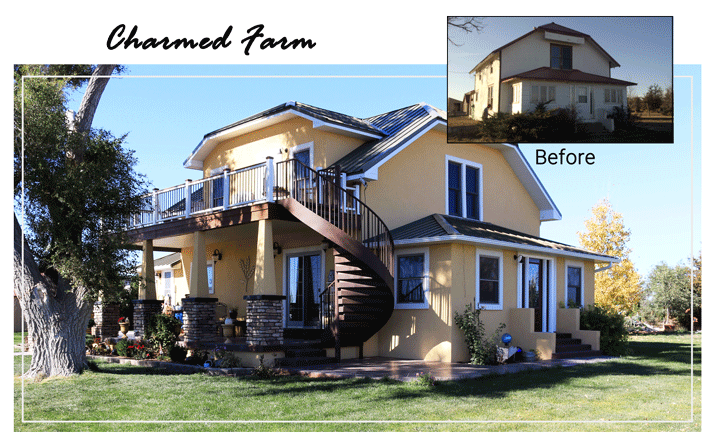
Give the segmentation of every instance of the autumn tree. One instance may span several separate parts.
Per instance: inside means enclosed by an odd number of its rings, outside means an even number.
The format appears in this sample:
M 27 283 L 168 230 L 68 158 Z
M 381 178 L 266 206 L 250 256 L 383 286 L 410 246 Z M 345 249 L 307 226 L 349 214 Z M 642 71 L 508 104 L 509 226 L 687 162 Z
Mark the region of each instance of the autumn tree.
M 607 199 L 602 199 L 592 209 L 592 217 L 585 222 L 586 231 L 578 233 L 580 245 L 584 248 L 600 254 L 620 258 L 619 262 L 614 264 L 609 268 L 595 274 L 595 305 L 624 314 L 632 313 L 637 308 L 642 296 L 642 283 L 641 278 L 628 256 L 632 251 L 626 246 L 630 239 L 630 231 L 625 227 L 622 214 L 615 212 Z M 607 266 L 607 264 L 597 264 L 596 268 Z
M 94 302 L 101 296 L 110 300 L 121 287 L 125 271 L 131 267 L 124 245 L 123 230 L 130 214 L 138 210 L 144 186 L 142 178 L 133 171 L 136 162 L 132 152 L 123 147 L 124 137 L 117 138 L 105 131 L 91 128 L 93 117 L 109 77 L 118 67 L 111 65 L 100 65 L 96 67 L 71 65 L 67 66 L 16 66 L 14 72 L 14 193 L 17 212 L 22 216 L 23 225 L 15 217 L 14 242 L 14 291 L 21 305 L 28 329 L 32 359 L 27 377 L 77 374 L 86 366 L 84 335 Z M 68 93 L 84 84 L 86 89 L 76 116 L 67 109 Z

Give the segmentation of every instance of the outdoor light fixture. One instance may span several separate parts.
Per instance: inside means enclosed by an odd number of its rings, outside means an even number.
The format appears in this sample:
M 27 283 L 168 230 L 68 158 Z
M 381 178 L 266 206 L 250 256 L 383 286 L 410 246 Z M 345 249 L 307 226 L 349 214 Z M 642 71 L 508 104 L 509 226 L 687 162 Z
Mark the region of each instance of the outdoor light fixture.
M 215 249 L 212 255 L 214 262 L 220 261 L 222 259 L 222 255 L 220 251 L 217 249 Z
M 282 252 L 282 248 L 280 246 L 277 242 L 273 242 L 273 244 L 274 258 Z
M 517 263 L 524 263 L 524 257 L 521 255 L 514 255 L 514 259 L 517 260 Z

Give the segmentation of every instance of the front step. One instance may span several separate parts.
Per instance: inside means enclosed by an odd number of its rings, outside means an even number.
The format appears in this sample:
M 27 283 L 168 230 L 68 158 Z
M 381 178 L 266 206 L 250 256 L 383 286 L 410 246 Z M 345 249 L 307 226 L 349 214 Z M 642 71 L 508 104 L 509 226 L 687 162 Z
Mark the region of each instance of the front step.
M 600 356 L 601 352 L 597 350 L 592 350 L 591 344 L 583 344 L 581 339 L 573 338 L 570 333 L 556 333 L 556 346 L 555 350 L 552 354 L 552 359 L 580 358 L 587 357 Z
M 313 339 L 299 340 L 301 339 L 294 339 L 284 341 L 284 348 L 285 358 L 276 358 L 275 363 L 276 367 L 298 367 L 314 365 L 319 365 L 335 363 L 335 358 L 329 358 L 327 357 L 320 341 Z

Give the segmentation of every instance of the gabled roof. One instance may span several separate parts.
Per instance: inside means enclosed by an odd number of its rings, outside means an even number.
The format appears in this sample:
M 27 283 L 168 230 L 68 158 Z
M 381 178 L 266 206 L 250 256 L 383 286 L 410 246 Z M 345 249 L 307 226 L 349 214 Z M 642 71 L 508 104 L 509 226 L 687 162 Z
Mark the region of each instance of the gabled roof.
M 531 31 L 501 46 L 490 53 L 471 70 L 470 73 L 476 72 L 480 66 L 500 53 L 501 50 L 535 33 L 544 32 L 549 32 L 583 38 L 590 43 L 600 50 L 609 61 L 611 68 L 618 67 L 621 65 L 607 52 L 589 35 L 552 22 L 550 23 L 536 27 Z
M 441 110 L 424 103 L 421 103 L 365 119 L 366 121 L 379 128 L 386 134 L 382 139 L 366 142 L 332 165 L 340 165 L 341 169 L 349 175 L 371 175 L 375 179 L 376 171 L 370 172 L 386 161 L 423 134 L 429 130 L 436 127 L 446 130 L 446 113 Z
M 498 248 L 545 253 L 593 260 L 597 262 L 619 262 L 618 258 L 597 253 L 584 249 L 515 231 L 510 229 L 489 223 L 464 218 L 438 214 L 433 214 L 428 216 L 394 229 L 391 233 L 396 246 L 444 242 L 463 242 Z
M 542 67 L 525 72 L 513 75 L 501 81 L 505 82 L 516 79 L 524 79 L 543 80 L 567 82 L 592 83 L 628 86 L 638 85 L 632 82 L 617 79 L 583 72 L 575 69 L 568 70 L 560 69 L 555 69 L 547 67 Z
M 368 140 L 384 136 L 384 132 L 379 128 L 361 119 L 305 104 L 292 101 L 279 105 L 206 134 L 202 140 L 184 162 L 184 167 L 194 169 L 202 169 L 204 159 L 220 142 L 276 124 L 280 122 L 299 117 L 312 121 L 314 129 L 320 126 L 322 130 L 351 136 Z
M 154 269 L 162 269 L 172 267 L 177 264 L 181 261 L 181 252 L 176 252 L 178 253 L 173 253 L 154 260 Z

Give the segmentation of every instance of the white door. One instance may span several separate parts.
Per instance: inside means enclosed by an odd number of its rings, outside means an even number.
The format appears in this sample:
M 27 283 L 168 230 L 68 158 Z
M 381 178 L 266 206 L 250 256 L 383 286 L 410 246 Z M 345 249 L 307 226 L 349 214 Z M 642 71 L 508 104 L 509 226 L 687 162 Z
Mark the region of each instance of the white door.
M 592 118 L 592 100 L 590 88 L 587 86 L 575 86 L 575 95 L 574 100 L 578 117 L 582 120 L 588 120 Z

